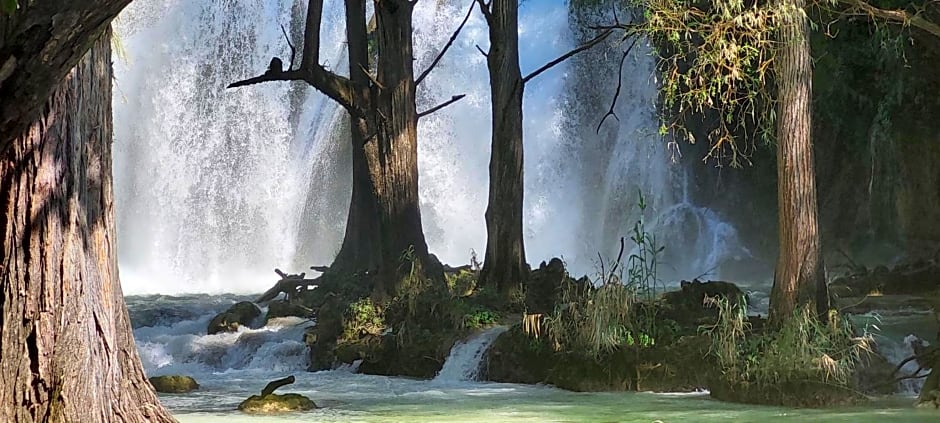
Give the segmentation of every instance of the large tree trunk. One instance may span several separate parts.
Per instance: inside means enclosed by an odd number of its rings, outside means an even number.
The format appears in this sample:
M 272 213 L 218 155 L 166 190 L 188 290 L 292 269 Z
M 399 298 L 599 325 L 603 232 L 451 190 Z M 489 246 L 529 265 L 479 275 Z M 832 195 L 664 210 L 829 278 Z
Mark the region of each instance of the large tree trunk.
M 174 421 L 160 404 L 141 367 L 118 278 L 115 249 L 111 165 L 112 124 L 110 36 L 103 36 L 51 94 L 40 115 L 21 135 L 12 139 L 10 146 L 0 157 L 0 191 L 3 207 L 0 224 L 3 230 L 2 295 L 2 331 L 0 335 L 0 422 L 151 422 Z
M 330 269 L 342 272 L 355 272 L 359 271 L 372 272 L 377 271 L 381 264 L 381 241 L 378 224 L 380 220 L 375 186 L 370 176 L 369 165 L 366 154 L 365 143 L 371 133 L 366 119 L 350 113 L 350 136 L 352 151 L 352 192 L 344 239 L 340 250 Z M 370 69 L 366 23 L 365 0 L 346 0 L 347 47 L 348 51 L 350 80 L 358 87 L 368 87 L 370 82 L 363 69 Z M 356 101 L 364 103 L 367 99 L 357 96 Z M 362 107 L 368 109 L 367 104 L 361 104 Z
M 778 87 L 777 168 L 778 175 L 779 252 L 771 297 L 770 314 L 771 320 L 779 322 L 789 317 L 797 307 L 808 305 L 824 316 L 829 304 L 817 221 L 817 201 L 813 152 L 811 138 L 811 110 L 812 76 L 809 36 L 809 23 L 802 11 L 806 0 L 781 0 L 790 12 L 780 31 L 781 46 L 776 55 L 776 80 Z
M 414 3 L 404 0 L 374 0 L 377 23 L 378 58 L 376 79 L 379 85 L 374 91 L 371 122 L 376 131 L 375 137 L 367 141 L 365 149 L 372 179 L 375 185 L 380 221 L 382 265 L 376 288 L 378 294 L 394 295 L 403 279 L 415 271 L 420 276 L 430 270 L 432 276 L 440 270 L 427 268 L 429 255 L 423 232 L 418 195 L 416 90 L 413 67 L 412 20 Z
M 490 79 L 492 116 L 492 149 L 489 167 L 490 182 L 488 204 L 485 216 L 487 227 L 487 246 L 481 277 L 482 284 L 496 287 L 501 292 L 505 293 L 522 283 L 527 274 L 522 229 L 523 201 L 523 149 L 522 106 L 524 86 L 519 64 L 518 21 L 518 0 L 494 0 L 487 18 L 489 26 L 490 48 L 487 58 Z
M 19 0 L 19 9 L 8 17 L 0 11 L 0 100 L 0 154 L 3 154 L 15 137 L 37 118 L 41 108 L 52 91 L 106 29 L 114 18 L 131 0 L 53 0 L 31 1 Z

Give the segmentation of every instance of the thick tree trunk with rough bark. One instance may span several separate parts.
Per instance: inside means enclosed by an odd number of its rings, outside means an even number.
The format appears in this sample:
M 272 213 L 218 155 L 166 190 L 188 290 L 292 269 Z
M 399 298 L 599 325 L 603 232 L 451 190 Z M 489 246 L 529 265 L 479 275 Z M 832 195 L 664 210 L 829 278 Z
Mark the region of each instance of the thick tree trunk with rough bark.
M 374 5 L 377 22 L 377 42 L 378 56 L 376 82 L 378 86 L 373 88 L 373 100 L 371 121 L 376 131 L 375 137 L 366 141 L 366 154 L 378 201 L 382 261 L 376 293 L 394 295 L 400 283 L 413 269 L 423 274 L 428 263 L 429 254 L 422 227 L 418 194 L 416 87 L 413 66 L 412 19 L 414 3 L 406 0 L 375 0 Z
M 108 28 L 112 20 L 131 0 L 53 0 L 29 1 L 19 0 L 19 9 L 9 16 L 0 12 L 0 100 L 0 155 L 10 146 L 10 142 L 38 117 L 41 108 L 53 89 L 89 49 L 94 41 Z
M 518 19 L 518 0 L 493 0 L 486 16 L 489 28 L 490 48 L 487 58 L 491 89 L 492 125 L 492 149 L 489 167 L 490 182 L 488 204 L 485 216 L 487 227 L 487 244 L 480 282 L 485 286 L 495 286 L 501 292 L 505 293 L 522 283 L 527 275 L 524 245 L 522 236 L 523 212 L 523 112 L 522 107 L 524 84 L 519 64 Z
M 770 319 L 778 323 L 792 315 L 796 308 L 806 305 L 813 307 L 823 317 L 828 307 L 828 296 L 817 219 L 817 202 L 813 151 L 811 139 L 811 115 L 812 71 L 809 38 L 809 22 L 802 12 L 806 0 L 782 0 L 785 6 L 791 10 L 779 33 L 781 44 L 776 57 L 776 82 L 778 86 L 777 143 L 779 229 L 779 250 L 774 283 L 771 295 Z
M 141 367 L 117 273 L 111 167 L 112 120 L 110 36 L 104 35 L 47 99 L 39 118 L 17 137 L 0 157 L 0 195 L 2 199 L 3 260 L 0 269 L 2 328 L 0 335 L 0 422 L 166 422 L 174 420 L 161 406 Z

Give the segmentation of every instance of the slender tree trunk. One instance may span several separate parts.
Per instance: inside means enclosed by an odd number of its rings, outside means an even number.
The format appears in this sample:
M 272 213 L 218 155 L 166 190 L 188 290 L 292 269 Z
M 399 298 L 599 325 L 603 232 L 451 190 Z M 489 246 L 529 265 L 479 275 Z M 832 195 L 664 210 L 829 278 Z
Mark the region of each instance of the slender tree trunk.
M 118 277 L 115 249 L 111 165 L 112 122 L 110 37 L 106 34 L 96 41 L 92 49 L 52 92 L 39 117 L 19 136 L 13 138 L 8 149 L 0 157 L 0 194 L 2 198 L 3 260 L 0 269 L 2 328 L 0 335 L 0 422 L 166 422 L 174 419 L 164 410 L 146 379 L 140 363 Z
M 519 64 L 518 21 L 518 0 L 493 0 L 487 18 L 491 43 L 487 59 L 490 79 L 492 120 L 492 149 L 489 167 L 490 182 L 488 204 L 485 216 L 487 225 L 487 245 L 481 280 L 484 285 L 495 286 L 503 294 L 523 282 L 527 274 L 524 244 L 522 236 L 523 191 L 523 113 L 522 106 L 524 86 Z
M 781 46 L 776 57 L 776 81 L 778 85 L 778 108 L 777 153 L 779 226 L 779 252 L 771 298 L 770 318 L 778 323 L 789 317 L 797 307 L 808 305 L 824 316 L 828 306 L 828 296 L 817 221 L 817 202 L 813 151 L 811 139 L 811 110 L 812 76 L 809 36 L 809 23 L 802 11 L 806 0 L 782 0 L 790 12 L 780 31 Z
M 348 272 L 364 271 L 371 272 L 377 271 L 381 264 L 381 241 L 378 224 L 380 220 L 375 186 L 370 176 L 369 165 L 366 155 L 365 144 L 367 138 L 371 135 L 367 120 L 362 117 L 350 114 L 350 136 L 352 151 L 352 193 L 343 244 L 331 268 L 339 271 Z M 370 69 L 364 0 L 346 0 L 346 21 L 350 79 L 357 87 L 368 87 L 370 82 L 363 69 Z M 367 96 L 358 95 L 355 99 L 364 109 L 368 109 Z
M 379 85 L 374 93 L 371 122 L 376 130 L 375 138 L 367 140 L 365 148 L 371 175 L 376 191 L 380 221 L 382 264 L 376 292 L 394 295 L 401 281 L 413 271 L 439 273 L 436 269 L 427 269 L 429 254 L 422 227 L 418 194 L 416 89 L 413 68 L 412 19 L 414 3 L 404 0 L 375 0 L 374 5 L 377 22 L 377 36 L 378 58 L 376 79 Z

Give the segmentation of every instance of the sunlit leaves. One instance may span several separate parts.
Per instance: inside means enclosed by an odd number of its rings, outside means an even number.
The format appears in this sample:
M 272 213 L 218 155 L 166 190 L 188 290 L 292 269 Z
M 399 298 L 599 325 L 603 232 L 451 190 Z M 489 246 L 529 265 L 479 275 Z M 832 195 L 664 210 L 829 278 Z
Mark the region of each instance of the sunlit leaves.
M 660 89 L 663 109 L 659 134 L 669 134 L 681 141 L 695 142 L 689 127 L 690 119 L 709 115 L 709 157 L 721 160 L 728 159 L 733 166 L 747 161 L 756 140 L 771 141 L 774 127 L 774 99 L 771 85 L 773 80 L 774 33 L 788 13 L 805 13 L 784 9 L 780 2 L 731 0 L 649 0 L 645 4 L 644 23 L 634 28 L 630 35 L 645 35 L 653 42 L 662 77 Z

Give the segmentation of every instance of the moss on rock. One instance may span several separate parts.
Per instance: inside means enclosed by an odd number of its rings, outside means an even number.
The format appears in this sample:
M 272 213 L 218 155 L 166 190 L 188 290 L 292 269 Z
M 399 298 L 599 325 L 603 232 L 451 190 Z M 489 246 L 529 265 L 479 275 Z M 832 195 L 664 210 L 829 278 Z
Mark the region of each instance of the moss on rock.
M 259 414 L 276 414 L 281 413 L 312 410 L 317 408 L 316 404 L 311 400 L 305 396 L 299 394 L 292 393 L 288 394 L 270 394 L 266 396 L 254 395 L 239 404 L 238 410 L 246 413 Z
M 166 375 L 162 376 L 149 377 L 149 381 L 157 392 L 166 393 L 185 393 L 190 392 L 199 388 L 199 385 L 193 377 L 182 375 Z

